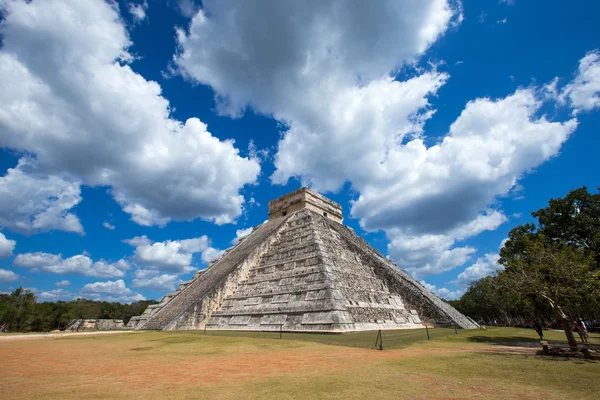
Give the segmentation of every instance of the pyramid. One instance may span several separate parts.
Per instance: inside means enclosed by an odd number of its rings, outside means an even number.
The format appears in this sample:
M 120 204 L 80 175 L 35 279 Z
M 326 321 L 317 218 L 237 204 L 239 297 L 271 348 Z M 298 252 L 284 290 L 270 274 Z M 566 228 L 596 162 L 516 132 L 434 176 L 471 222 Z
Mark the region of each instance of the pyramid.
M 382 329 L 421 328 L 426 323 L 430 325 L 453 323 L 462 328 L 476 328 L 477 324 L 433 294 L 343 224 L 342 209 L 340 205 L 307 188 L 302 188 L 269 202 L 269 219 L 203 270 L 197 272 L 191 280 L 180 285 L 176 292 L 168 294 L 158 304 L 149 306 L 141 316 L 132 318 L 128 325 L 131 329 L 162 330 L 208 329 L 225 330 L 341 332 Z

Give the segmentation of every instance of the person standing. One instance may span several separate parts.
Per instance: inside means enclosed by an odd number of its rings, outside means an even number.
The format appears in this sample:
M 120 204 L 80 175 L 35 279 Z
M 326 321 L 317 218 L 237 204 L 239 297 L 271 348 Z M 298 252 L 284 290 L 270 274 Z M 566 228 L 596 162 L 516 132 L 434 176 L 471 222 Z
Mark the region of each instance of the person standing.
M 582 343 L 587 343 L 587 337 L 586 339 L 587 334 L 585 326 L 582 320 L 580 319 L 575 322 L 575 328 L 581 339 Z
M 540 340 L 543 340 L 543 329 L 541 324 L 537 318 L 533 320 L 533 326 L 540 338 Z

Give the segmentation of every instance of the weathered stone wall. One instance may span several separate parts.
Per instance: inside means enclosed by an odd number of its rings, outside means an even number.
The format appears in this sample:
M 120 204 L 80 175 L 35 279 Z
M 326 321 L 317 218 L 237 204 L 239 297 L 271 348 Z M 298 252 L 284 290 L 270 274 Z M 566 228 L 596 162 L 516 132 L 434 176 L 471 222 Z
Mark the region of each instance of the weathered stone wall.
M 303 209 L 309 209 L 334 221 L 341 223 L 343 222 L 342 208 L 339 204 L 305 187 L 304 187 L 269 202 L 269 219 L 284 216 Z
M 271 239 L 285 222 L 288 217 L 268 221 L 255 230 L 252 234 L 226 254 L 186 287 L 176 296 L 149 318 L 142 329 L 161 330 L 170 325 L 170 329 L 192 327 L 198 328 L 203 327 L 203 322 L 198 320 L 198 312 L 193 313 L 194 308 L 198 311 L 198 306 L 204 296 L 208 295 L 204 312 L 210 314 L 214 308 L 219 308 L 223 298 L 218 295 L 218 288 L 232 282 L 228 278 L 251 254 L 261 248 L 262 243 Z M 212 293 L 217 295 L 210 300 Z
M 453 322 L 466 330 L 478 327 L 473 321 L 463 315 L 451 306 L 429 291 L 404 271 L 399 268 L 373 248 L 363 239 L 357 235 L 349 228 L 343 225 L 326 222 L 329 228 L 335 231 L 343 238 L 349 250 L 361 257 L 361 262 L 370 267 L 379 279 L 385 283 L 391 293 L 402 297 L 407 308 L 417 310 L 422 319 L 430 323 L 442 323 Z
M 353 330 L 388 329 L 397 329 L 422 327 L 420 320 L 416 311 L 407 309 L 400 294 L 391 292 L 386 282 L 382 281 L 376 273 L 374 266 L 366 262 L 363 257 L 352 249 L 334 227 L 343 225 L 334 223 L 324 218 L 313 215 L 315 222 L 315 232 L 322 244 L 322 248 L 327 256 L 327 262 L 334 288 L 345 301 L 345 305 L 354 324 Z
M 138 320 L 130 323 L 138 329 L 208 329 L 314 331 L 342 332 L 346 331 L 380 329 L 394 329 L 422 327 L 422 320 L 429 323 L 454 322 L 465 328 L 473 328 L 475 324 L 430 292 L 376 251 L 350 229 L 306 206 L 290 215 L 269 220 L 205 270 L 196 274 L 192 280 L 181 285 L 175 293 L 167 295 L 160 304 L 150 306 Z
M 314 331 L 318 330 L 331 331 L 352 329 L 352 321 L 346 310 L 344 300 L 341 295 L 332 289 L 332 284 L 328 276 L 328 267 L 325 261 L 326 257 L 315 234 L 314 213 L 304 209 L 293 214 L 269 249 L 250 267 L 248 277 L 240 283 L 237 291 L 226 299 L 219 311 L 213 314 L 208 326 L 214 329 L 275 330 Z
M 108 330 L 116 330 L 125 329 L 125 325 L 123 320 L 119 319 L 75 319 L 70 321 L 66 328 L 66 330 L 78 331 L 93 330 L 107 331 Z

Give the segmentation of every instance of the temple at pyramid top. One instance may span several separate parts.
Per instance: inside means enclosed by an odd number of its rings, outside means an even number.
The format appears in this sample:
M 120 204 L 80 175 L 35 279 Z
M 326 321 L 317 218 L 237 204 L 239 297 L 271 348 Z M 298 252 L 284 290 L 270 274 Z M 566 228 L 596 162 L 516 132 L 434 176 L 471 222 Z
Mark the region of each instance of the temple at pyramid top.
M 270 219 L 285 216 L 301 209 L 309 209 L 339 223 L 343 223 L 342 206 L 320 194 L 305 187 L 296 190 L 269 202 L 268 206 L 269 210 L 268 215 Z
M 182 283 L 176 291 L 165 295 L 159 304 L 149 306 L 141 316 L 133 317 L 128 324 L 128 328 L 159 330 L 192 329 L 325 332 L 345 332 L 367 330 L 416 328 L 444 323 L 453 323 L 463 328 L 474 328 L 478 325 L 436 296 L 381 254 L 342 223 L 342 209 L 340 205 L 307 188 L 302 188 L 269 202 L 269 219 L 202 270 L 197 271 L 190 281 Z

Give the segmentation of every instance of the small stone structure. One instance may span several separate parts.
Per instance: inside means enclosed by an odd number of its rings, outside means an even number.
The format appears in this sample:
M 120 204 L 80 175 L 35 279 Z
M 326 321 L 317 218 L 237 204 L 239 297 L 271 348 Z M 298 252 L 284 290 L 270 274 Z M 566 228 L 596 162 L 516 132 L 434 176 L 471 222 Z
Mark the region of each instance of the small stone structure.
M 132 318 L 127 327 L 133 329 L 165 330 L 186 329 L 206 329 L 271 331 L 344 332 L 365 330 L 413 328 L 451 322 L 462 328 L 476 328 L 478 325 L 430 292 L 342 223 L 342 209 L 340 205 L 305 187 L 269 202 L 269 220 L 262 225 L 202 271 L 198 271 L 191 280 L 180 285 L 176 292 L 166 295 L 159 304 L 149 306 L 141 316 Z
M 66 330 L 76 331 L 97 330 L 103 331 L 110 330 L 116 330 L 125 329 L 126 327 L 123 320 L 119 319 L 74 319 L 67 325 Z

